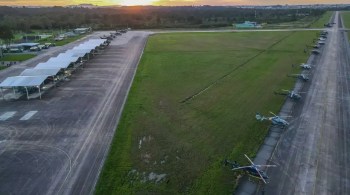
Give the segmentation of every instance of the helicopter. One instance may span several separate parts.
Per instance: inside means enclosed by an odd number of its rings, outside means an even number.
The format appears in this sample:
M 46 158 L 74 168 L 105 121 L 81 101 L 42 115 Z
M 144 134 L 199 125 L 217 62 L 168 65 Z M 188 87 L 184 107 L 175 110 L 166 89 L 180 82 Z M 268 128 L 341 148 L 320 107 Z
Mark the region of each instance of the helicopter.
M 333 27 L 333 23 L 328 23 L 323 25 L 325 26 L 323 27 L 328 27 L 329 28 Z
M 283 117 L 281 117 L 276 115 L 272 112 L 270 112 L 270 113 L 275 116 L 270 117 L 266 117 L 260 114 L 261 113 L 256 113 L 256 114 L 255 118 L 259 121 L 270 120 L 272 124 L 273 125 L 278 126 L 282 126 L 280 127 L 284 128 L 290 124 L 285 120 L 281 118 Z
M 305 82 L 309 80 L 309 76 L 308 78 L 305 74 L 290 74 L 292 75 L 288 75 L 286 76 L 298 78 L 303 80 Z
M 282 91 L 284 92 L 279 92 L 275 91 L 274 93 L 278 95 L 285 95 L 291 99 L 296 100 L 300 100 L 302 97 L 300 94 L 293 91 L 285 90 L 283 89 Z
M 312 68 L 313 67 L 309 64 L 302 63 L 300 66 L 301 68 L 306 69 L 308 70 Z
M 319 50 L 315 49 L 311 51 L 312 53 L 317 55 L 321 53 Z M 318 42 L 319 44 L 326 43 L 324 41 L 320 41 Z
M 248 159 L 251 164 L 252 165 L 244 166 L 240 166 L 236 161 L 232 162 L 229 161 L 225 159 L 224 164 L 225 162 L 225 166 L 229 165 L 231 166 L 233 171 L 238 170 L 242 170 L 244 171 L 251 176 L 262 180 L 266 185 L 269 178 L 265 172 L 259 169 L 262 167 L 276 167 L 276 165 L 255 165 L 251 159 L 245 154 L 243 155 Z

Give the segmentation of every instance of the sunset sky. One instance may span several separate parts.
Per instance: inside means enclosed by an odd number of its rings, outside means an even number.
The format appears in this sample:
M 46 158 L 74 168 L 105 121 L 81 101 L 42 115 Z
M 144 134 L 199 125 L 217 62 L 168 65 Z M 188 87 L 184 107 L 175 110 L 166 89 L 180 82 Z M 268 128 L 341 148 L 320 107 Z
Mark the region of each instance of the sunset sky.
M 162 5 L 167 6 L 190 5 L 260 5 L 293 4 L 321 4 L 329 3 L 336 4 L 349 3 L 349 0 L 0 0 L 0 5 L 37 5 L 48 6 L 56 5 L 58 6 L 83 4 L 106 5 Z

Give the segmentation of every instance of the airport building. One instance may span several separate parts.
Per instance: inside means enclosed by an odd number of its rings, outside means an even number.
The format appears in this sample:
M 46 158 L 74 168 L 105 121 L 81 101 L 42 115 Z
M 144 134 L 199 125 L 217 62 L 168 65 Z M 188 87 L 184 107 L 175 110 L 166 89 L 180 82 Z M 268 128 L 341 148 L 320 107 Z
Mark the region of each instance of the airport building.
M 88 28 L 78 28 L 73 30 L 74 33 L 79 34 L 85 34 L 89 32 L 91 32 L 92 29 L 90 27 Z
M 242 23 L 234 24 L 234 27 L 239 29 L 242 28 L 240 29 L 245 28 L 261 28 L 261 25 L 257 24 L 257 22 L 244 21 L 246 22 Z

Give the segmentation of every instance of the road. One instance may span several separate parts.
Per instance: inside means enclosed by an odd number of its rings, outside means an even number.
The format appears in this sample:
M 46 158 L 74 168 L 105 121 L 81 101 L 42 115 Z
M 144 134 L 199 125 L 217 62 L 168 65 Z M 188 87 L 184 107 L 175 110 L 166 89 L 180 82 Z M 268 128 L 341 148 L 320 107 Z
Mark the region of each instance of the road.
M 100 172 L 110 144 L 140 57 L 147 40 L 149 33 L 137 31 L 127 33 L 115 40 L 111 44 L 102 54 L 95 57 L 84 65 L 83 69 L 77 71 L 70 80 L 60 84 L 57 88 L 51 90 L 43 96 L 43 100 L 17 101 L 0 101 L 0 194 L 92 194 Z M 70 48 L 79 43 L 77 42 L 38 57 L 25 63 L 11 67 L 0 74 L 1 81 L 6 76 L 17 75 L 24 68 L 33 66 L 38 62 L 46 60 L 50 55 L 54 55 L 62 50 Z M 87 38 L 98 37 L 98 33 L 92 35 Z
M 348 152 L 350 144 L 350 104 L 350 59 L 349 47 L 346 33 L 339 30 L 342 26 L 342 22 L 338 11 L 335 15 L 336 24 L 330 31 L 327 45 L 317 62 L 312 81 L 301 109 L 295 111 L 295 115 L 300 115 L 292 123 L 291 127 L 285 133 L 274 153 L 272 159 L 279 167 L 268 171 L 272 179 L 270 183 L 266 188 L 266 194 L 350 194 L 350 169 L 348 165 L 350 161 L 350 155 Z
M 223 29 L 216 29 L 210 30 L 212 29 L 204 30 L 198 30 L 194 29 L 184 30 L 150 30 L 154 33 L 160 34 L 167 33 L 189 33 L 187 32 L 194 33 L 199 33 L 218 32 L 289 32 L 296 31 L 294 32 L 303 31 L 318 31 L 329 30 L 331 29 L 319 28 L 293 28 L 289 29 L 253 29 L 241 30 Z M 344 28 L 339 28 L 340 31 L 347 31 L 350 29 Z

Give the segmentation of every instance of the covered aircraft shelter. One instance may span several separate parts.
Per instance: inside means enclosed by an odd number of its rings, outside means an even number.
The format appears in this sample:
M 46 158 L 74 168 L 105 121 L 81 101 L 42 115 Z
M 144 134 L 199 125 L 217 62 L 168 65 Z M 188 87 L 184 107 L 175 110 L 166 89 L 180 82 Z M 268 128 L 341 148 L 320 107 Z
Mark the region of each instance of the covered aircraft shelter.
M 16 97 L 16 90 L 21 94 L 26 93 L 27 99 L 31 98 L 28 96 L 37 88 L 41 99 L 42 92 L 41 90 L 42 86 L 46 87 L 50 86 L 46 84 L 48 80 L 52 80 L 55 86 L 55 81 L 59 79 L 61 75 L 65 77 L 69 75 L 82 65 L 83 58 L 87 57 L 87 61 L 90 56 L 95 54 L 94 52 L 104 49 L 107 44 L 106 40 L 100 39 L 91 39 L 55 57 L 50 58 L 47 62 L 37 64 L 34 68 L 30 69 L 26 69 L 22 72 L 20 76 L 15 76 L 6 78 L 3 82 L 0 83 L 0 89 L 4 100 L 5 98 L 3 89 L 12 89 L 15 97 Z
M 39 76 L 19 76 L 9 77 L 6 79 L 1 83 L 0 82 L 0 87 L 2 94 L 4 100 L 3 89 L 6 88 L 12 88 L 13 90 L 14 96 L 16 93 L 16 89 L 21 88 L 21 87 L 25 89 L 27 97 L 28 100 L 29 98 L 29 93 L 28 89 L 31 88 L 38 88 L 38 90 L 40 98 L 41 100 L 41 92 L 40 88 L 41 86 L 48 77 L 47 75 L 43 75 Z

